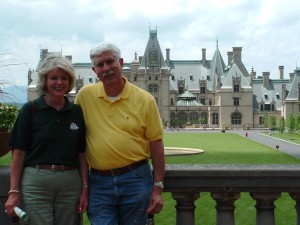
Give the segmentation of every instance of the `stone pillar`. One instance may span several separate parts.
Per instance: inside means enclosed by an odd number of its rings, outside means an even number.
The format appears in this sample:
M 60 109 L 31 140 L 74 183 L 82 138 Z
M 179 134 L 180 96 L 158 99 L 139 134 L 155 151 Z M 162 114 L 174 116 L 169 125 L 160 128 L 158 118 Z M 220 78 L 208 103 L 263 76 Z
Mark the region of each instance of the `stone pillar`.
M 291 198 L 296 201 L 295 209 L 296 209 L 297 220 L 296 225 L 300 225 L 300 193 L 290 193 Z
M 234 203 L 239 197 L 240 199 L 240 193 L 211 193 L 212 198 L 217 202 L 216 208 L 217 212 L 216 224 L 219 225 L 233 225 L 235 224 L 234 219 L 234 210 L 235 208 Z
M 173 191 L 172 196 L 176 201 L 177 203 L 175 207 L 177 212 L 176 215 L 176 225 L 195 225 L 195 219 L 194 212 L 196 207 L 194 204 L 195 200 L 196 200 L 200 197 L 200 193 L 187 192 L 177 193 L 179 192 L 174 192 Z
M 256 225 L 275 225 L 274 209 L 275 209 L 274 201 L 282 196 L 281 195 L 280 193 L 250 193 L 251 197 L 256 200 L 256 206 L 255 204 L 256 210 Z

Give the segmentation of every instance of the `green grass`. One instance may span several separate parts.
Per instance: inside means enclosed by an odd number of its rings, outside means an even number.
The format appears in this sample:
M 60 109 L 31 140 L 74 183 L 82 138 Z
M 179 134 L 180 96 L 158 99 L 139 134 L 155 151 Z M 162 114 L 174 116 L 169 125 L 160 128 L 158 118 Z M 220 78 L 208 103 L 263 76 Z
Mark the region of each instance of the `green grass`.
M 276 150 L 233 133 L 194 133 L 165 133 L 164 144 L 168 147 L 182 147 L 203 149 L 205 153 L 187 156 L 166 156 L 166 164 L 300 164 L 300 160 L 280 152 Z M 195 211 L 196 225 L 212 225 L 216 224 L 216 218 L 215 201 L 210 197 L 210 193 L 200 193 L 200 198 L 195 201 L 196 210 Z M 235 225 L 251 225 L 255 224 L 256 216 L 255 206 L 256 202 L 249 196 L 249 193 L 241 193 L 241 198 L 235 202 Z M 276 224 L 285 225 L 296 224 L 296 213 L 294 208 L 295 202 L 289 197 L 288 193 L 282 193 L 282 197 L 275 201 L 276 207 L 275 212 Z M 171 193 L 163 193 L 164 203 L 164 207 L 161 213 L 156 216 L 156 224 L 176 224 L 176 217 L 175 200 L 171 198 Z M 11 157 L 8 153 L 6 156 L 0 159 L 0 164 L 10 164 Z M 84 225 L 89 225 L 88 218 L 84 214 Z
M 300 145 L 300 135 L 299 131 L 298 133 L 291 133 L 285 132 L 281 133 L 278 131 L 275 131 L 271 132 L 271 134 L 272 138 L 273 137 L 281 139 L 298 144 Z M 265 134 L 269 135 L 270 133 L 270 132 L 262 132 Z

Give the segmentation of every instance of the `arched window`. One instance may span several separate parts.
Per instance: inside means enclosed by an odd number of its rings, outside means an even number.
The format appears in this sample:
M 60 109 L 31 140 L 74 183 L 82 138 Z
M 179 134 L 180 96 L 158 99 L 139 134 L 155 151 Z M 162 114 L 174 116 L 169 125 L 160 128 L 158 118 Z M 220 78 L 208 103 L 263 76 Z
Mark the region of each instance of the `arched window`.
M 208 124 L 207 112 L 206 114 L 206 112 L 202 112 L 200 115 L 200 119 L 198 120 L 200 120 L 200 124 Z
M 158 92 L 158 85 L 154 84 L 156 85 L 152 85 L 154 86 L 154 92 Z
M 198 118 L 199 116 L 197 112 L 191 112 L 190 115 L 190 122 L 193 124 L 197 124 L 198 122 Z
M 153 85 L 151 83 L 148 87 L 148 89 L 150 93 L 153 92 Z
M 184 112 L 180 112 L 178 115 L 178 121 L 179 125 L 185 125 L 187 122 L 187 114 Z
M 231 123 L 234 124 L 241 124 L 242 120 L 242 117 L 240 112 L 234 112 L 233 114 L 232 112 L 231 119 Z

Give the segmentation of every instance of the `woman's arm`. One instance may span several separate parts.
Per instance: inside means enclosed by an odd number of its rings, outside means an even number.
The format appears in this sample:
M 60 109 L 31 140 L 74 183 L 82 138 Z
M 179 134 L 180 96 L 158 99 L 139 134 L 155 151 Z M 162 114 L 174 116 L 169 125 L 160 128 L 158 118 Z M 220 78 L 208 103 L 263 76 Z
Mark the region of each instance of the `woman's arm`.
M 77 208 L 78 213 L 81 213 L 86 211 L 88 206 L 88 185 L 89 187 L 88 178 L 88 165 L 86 159 L 85 153 L 80 153 L 79 156 L 79 170 L 81 178 L 82 184 L 82 190 L 80 198 L 80 201 Z
M 7 210 L 7 214 L 10 216 L 15 216 L 14 209 L 15 206 L 19 206 L 20 203 L 19 192 L 20 183 L 22 175 L 24 164 L 24 160 L 26 155 L 26 151 L 17 149 L 12 150 L 12 159 L 10 177 L 10 188 L 8 192 L 8 199 L 5 204 L 5 209 Z

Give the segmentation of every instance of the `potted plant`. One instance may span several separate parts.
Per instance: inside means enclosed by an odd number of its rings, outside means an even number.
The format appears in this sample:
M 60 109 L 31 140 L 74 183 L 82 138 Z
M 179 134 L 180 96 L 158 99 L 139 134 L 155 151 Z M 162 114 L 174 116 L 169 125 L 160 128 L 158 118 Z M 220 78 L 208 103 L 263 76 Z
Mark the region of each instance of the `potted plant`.
M 14 106 L 9 104 L 5 104 L 0 102 L 0 157 L 4 155 L 9 152 L 9 148 L 7 144 L 7 140 L 10 134 L 10 132 L 15 122 L 18 112 L 17 107 Z

